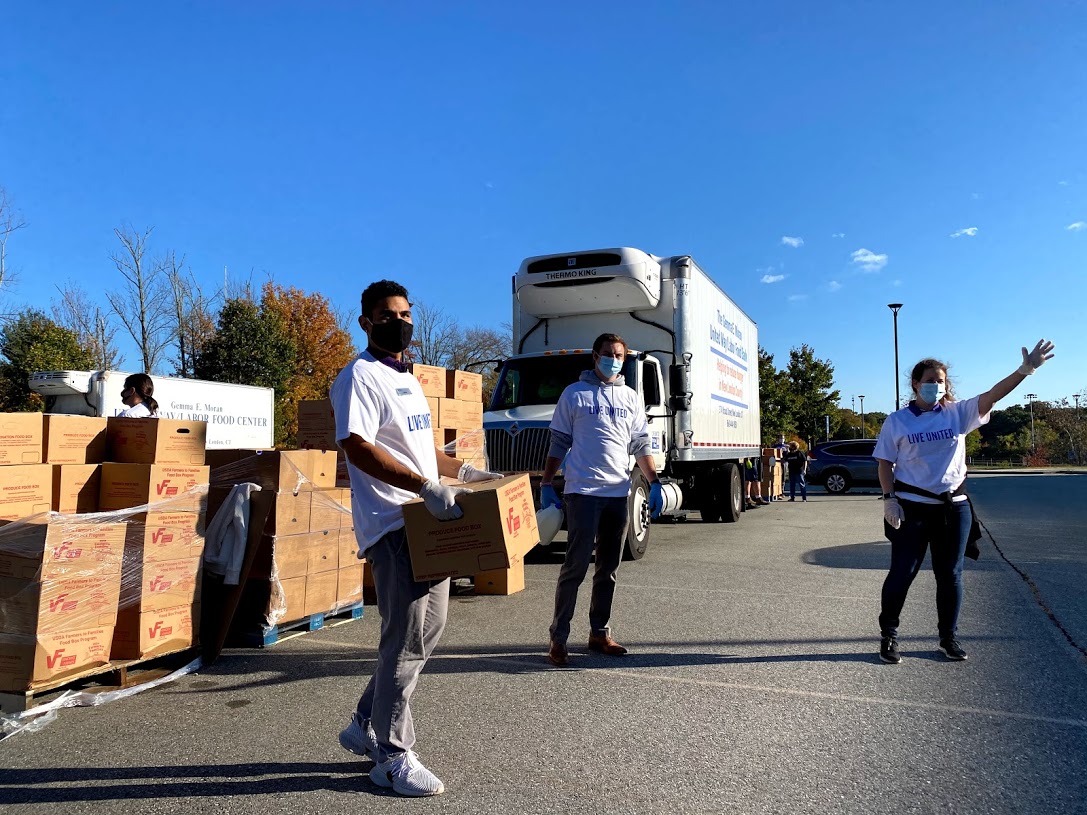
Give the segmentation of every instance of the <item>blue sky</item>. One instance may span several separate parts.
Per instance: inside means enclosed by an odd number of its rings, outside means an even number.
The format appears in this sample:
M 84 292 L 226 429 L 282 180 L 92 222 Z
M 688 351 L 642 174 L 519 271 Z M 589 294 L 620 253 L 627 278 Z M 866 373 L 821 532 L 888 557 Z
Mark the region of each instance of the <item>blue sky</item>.
M 834 363 L 843 405 L 863 392 L 866 410 L 891 410 L 894 396 L 891 301 L 905 303 L 899 318 L 900 365 L 931 355 L 948 359 L 962 396 L 984 390 L 1019 365 L 1019 348 L 1044 336 L 1056 341 L 1058 357 L 1019 389 L 1049 400 L 1087 390 L 1087 151 L 1087 8 L 1081 3 L 563 3 L 191 2 L 167 3 L 9 4 L 0 63 L 0 181 L 29 224 L 7 246 L 20 280 L 3 294 L 8 305 L 48 307 L 58 285 L 74 279 L 95 295 L 120 283 L 109 259 L 116 226 L 155 227 L 152 250 L 183 252 L 197 277 L 213 289 L 228 273 L 320 291 L 341 307 L 356 309 L 361 287 L 380 276 L 401 279 L 415 297 L 470 324 L 497 327 L 510 319 L 509 278 L 524 256 L 629 244 L 659 255 L 691 254 L 759 324 L 761 342 L 783 366 L 790 348 L 805 342 Z

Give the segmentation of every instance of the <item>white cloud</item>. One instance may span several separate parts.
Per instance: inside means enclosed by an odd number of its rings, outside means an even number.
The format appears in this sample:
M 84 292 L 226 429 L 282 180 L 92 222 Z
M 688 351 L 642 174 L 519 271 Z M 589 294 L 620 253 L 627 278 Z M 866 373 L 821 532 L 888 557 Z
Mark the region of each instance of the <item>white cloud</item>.
M 877 254 L 865 248 L 861 248 L 851 253 L 852 262 L 857 265 L 865 272 L 871 273 L 878 272 L 887 264 L 889 259 L 887 254 Z
M 761 282 L 765 284 L 771 284 L 779 282 L 785 279 L 786 275 L 782 274 L 778 275 L 764 274 L 762 278 L 761 277 Z
M 792 302 L 801 301 L 807 299 L 808 295 L 804 294 L 793 294 L 788 297 L 788 300 Z
M 1076 232 L 1081 231 L 1087 229 L 1087 222 L 1082 221 L 1078 221 L 1071 224 L 1066 227 L 1067 230 Z
M 829 282 L 828 287 L 829 291 L 834 292 L 839 290 L 842 288 L 842 284 L 837 281 L 833 280 Z
M 971 194 L 971 199 L 974 200 L 980 200 L 982 196 L 978 193 L 975 192 Z
M 1060 186 L 1069 186 L 1069 181 L 1065 180 L 1062 180 L 1058 182 L 1059 187 Z
M 978 227 L 970 227 L 957 230 L 949 235 L 952 238 L 958 238 L 964 236 L 974 237 L 978 231 Z
M 784 236 L 780 239 L 782 244 L 794 248 L 798 248 L 804 245 L 804 240 L 800 237 Z
M 832 234 L 832 238 L 836 238 L 840 239 L 845 237 L 845 233 L 837 232 L 839 233 L 834 233 Z
M 893 281 L 892 285 L 896 287 L 901 286 L 902 282 L 900 279 L 897 279 Z

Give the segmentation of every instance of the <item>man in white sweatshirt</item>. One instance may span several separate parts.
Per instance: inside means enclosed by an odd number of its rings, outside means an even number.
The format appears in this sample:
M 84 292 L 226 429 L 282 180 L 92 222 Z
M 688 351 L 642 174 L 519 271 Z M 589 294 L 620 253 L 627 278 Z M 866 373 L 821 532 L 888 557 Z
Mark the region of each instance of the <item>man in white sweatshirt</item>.
M 556 590 L 554 618 L 550 628 L 549 662 L 561 668 L 568 665 L 567 641 L 579 589 L 595 547 L 596 561 L 589 615 L 590 627 L 588 649 L 611 656 L 622 656 L 628 651 L 610 636 L 609 620 L 628 521 L 627 505 L 631 482 L 629 464 L 631 455 L 651 485 L 650 507 L 653 518 L 658 516 L 663 505 L 661 486 L 652 460 L 646 415 L 638 394 L 627 386 L 621 373 L 628 350 L 626 342 L 616 334 L 604 333 L 593 342 L 594 370 L 583 372 L 578 382 L 567 387 L 559 398 L 551 425 L 551 443 L 541 485 L 541 506 L 562 506 L 552 482 L 565 457 L 564 490 L 568 528 L 568 547 Z

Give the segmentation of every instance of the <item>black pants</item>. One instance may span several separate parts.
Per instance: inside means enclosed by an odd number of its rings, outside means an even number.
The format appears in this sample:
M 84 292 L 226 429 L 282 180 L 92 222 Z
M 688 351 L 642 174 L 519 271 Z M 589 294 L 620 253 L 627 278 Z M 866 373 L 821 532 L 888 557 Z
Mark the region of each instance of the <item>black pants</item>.
M 901 528 L 896 530 L 885 524 L 885 531 L 892 545 L 891 569 L 882 587 L 882 605 L 879 620 L 882 637 L 897 637 L 900 615 L 910 587 L 924 560 L 927 548 L 931 547 L 932 568 L 937 584 L 938 631 L 941 639 L 954 637 L 963 597 L 962 576 L 964 554 L 973 518 L 970 505 L 966 500 L 952 504 L 926 504 L 899 499 L 905 515 Z

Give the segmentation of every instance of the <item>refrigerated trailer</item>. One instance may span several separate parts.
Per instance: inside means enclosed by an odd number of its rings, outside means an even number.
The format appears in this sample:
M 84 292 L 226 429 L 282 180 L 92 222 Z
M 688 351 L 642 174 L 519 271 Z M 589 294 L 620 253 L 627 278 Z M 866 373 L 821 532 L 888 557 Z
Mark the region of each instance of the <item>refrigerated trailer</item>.
M 759 456 L 761 446 L 757 325 L 689 255 L 658 257 L 632 247 L 528 257 L 513 277 L 513 356 L 504 362 L 484 424 L 491 469 L 507 472 L 529 472 L 538 486 L 550 442 L 549 424 L 560 393 L 584 371 L 593 369 L 591 350 L 594 339 L 607 331 L 624 337 L 629 348 L 623 371 L 626 383 L 640 394 L 648 417 L 653 459 L 664 486 L 666 516 L 697 509 L 705 522 L 737 521 L 743 508 L 742 460 Z M 650 533 L 647 481 L 632 460 L 627 557 L 638 559 L 646 552 Z
M 159 403 L 159 418 L 207 421 L 207 449 L 268 449 L 274 447 L 274 390 L 268 388 L 155 375 L 153 379 L 155 400 Z M 45 397 L 47 413 L 111 417 L 125 409 L 121 395 L 124 381 L 129 373 L 110 370 L 96 371 L 54 371 L 34 373 L 29 380 L 29 388 Z

